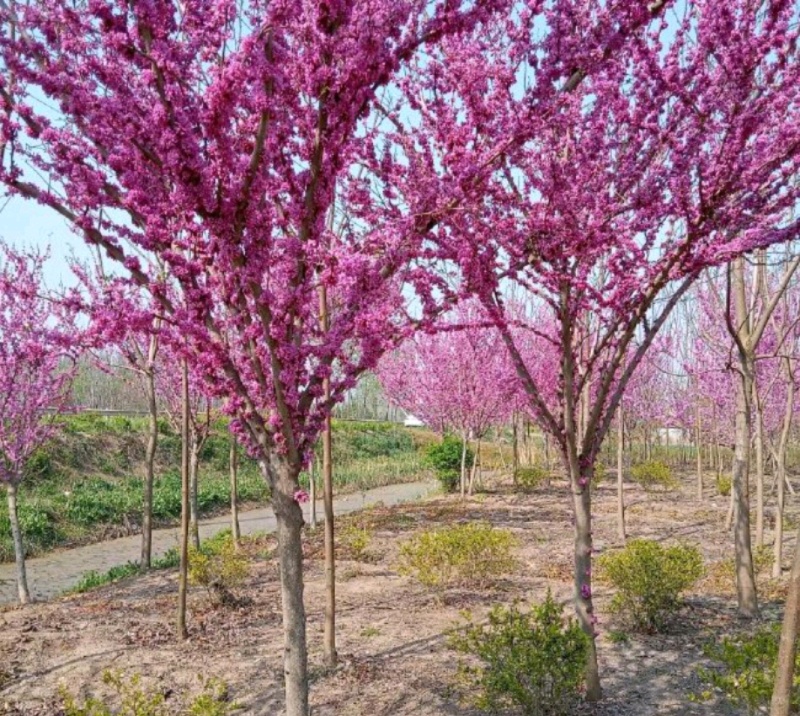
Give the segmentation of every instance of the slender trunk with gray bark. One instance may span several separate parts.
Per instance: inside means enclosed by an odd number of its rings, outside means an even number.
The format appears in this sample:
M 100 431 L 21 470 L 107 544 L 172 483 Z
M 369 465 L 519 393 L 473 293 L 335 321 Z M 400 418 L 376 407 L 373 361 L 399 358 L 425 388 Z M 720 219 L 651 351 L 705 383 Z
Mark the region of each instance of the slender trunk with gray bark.
M 238 546 L 241 536 L 239 517 L 238 496 L 238 449 L 236 439 L 233 434 L 230 434 L 229 463 L 230 489 L 231 527 L 232 537 L 234 544 Z
M 624 476 L 623 472 L 624 454 L 624 420 L 622 404 L 619 405 L 617 417 L 618 425 L 617 448 L 617 504 L 618 526 L 618 536 L 622 541 L 626 541 L 625 511 L 624 494 Z
M 315 458 L 312 453 L 308 468 L 309 480 L 309 521 L 311 528 L 316 529 L 318 525 L 317 508 L 317 482 L 315 466 Z
M 186 611 L 188 584 L 188 554 L 190 510 L 190 434 L 188 368 L 184 360 L 182 367 L 182 409 L 181 432 L 181 514 L 179 580 L 177 619 L 177 635 L 179 640 L 185 640 L 188 636 L 186 621 Z
M 199 464 L 199 452 L 200 448 L 196 435 L 192 429 L 190 437 L 190 461 L 189 465 L 190 495 L 190 534 L 193 547 L 196 549 L 200 549 L 199 526 L 199 486 L 198 482 Z
M 770 716 L 789 716 L 791 709 L 792 693 L 794 686 L 794 678 L 796 658 L 798 630 L 800 626 L 800 533 L 799 531 L 790 577 L 781 632 L 777 666 L 771 701 Z
M 325 591 L 326 595 L 324 631 L 324 658 L 327 665 L 331 667 L 335 666 L 338 659 L 336 647 L 336 594 L 335 563 L 335 546 L 333 494 L 332 455 L 332 429 L 331 420 L 328 415 L 322 435 L 323 451 L 322 477 L 323 481 L 324 533 L 325 569 Z M 326 393 L 330 389 L 327 384 Z
M 25 553 L 19 521 L 17 500 L 18 486 L 17 482 L 12 482 L 7 485 L 7 498 L 9 518 L 15 555 L 17 578 L 17 587 L 18 597 L 21 604 L 28 604 L 30 601 L 30 595 L 27 578 L 25 559 Z
M 329 414 L 325 420 L 322 436 L 323 452 L 322 478 L 323 484 L 325 575 L 325 589 L 326 597 L 324 627 L 324 658 L 327 665 L 333 667 L 337 664 L 336 636 L 335 632 L 336 614 L 335 548 L 333 496 L 332 451 L 332 422 Z M 326 285 L 322 283 L 319 288 L 319 319 L 321 331 L 327 332 L 330 327 Z M 323 395 L 327 404 L 331 398 L 331 385 L 330 378 L 326 377 L 323 382 Z M 329 215 L 329 227 L 332 228 L 333 214 L 332 209 Z
M 695 434 L 697 473 L 697 497 L 698 501 L 702 501 L 703 497 L 703 473 L 702 450 L 702 437 L 701 424 L 700 409 L 698 404 L 696 414 L 696 430 Z
M 465 497 L 466 491 L 467 447 L 467 434 L 465 431 L 462 436 L 462 451 L 461 462 L 460 485 L 460 494 L 463 499 Z
M 736 576 L 738 606 L 741 614 L 748 617 L 758 616 L 757 596 L 752 554 L 749 509 L 749 488 L 748 475 L 750 422 L 749 397 L 752 393 L 752 383 L 747 372 L 748 366 L 743 366 L 745 371 L 737 387 L 735 430 L 735 450 L 732 481 L 732 491 L 734 499 L 734 511 L 733 520 Z
M 592 538 L 591 483 L 594 465 L 580 458 L 578 446 L 578 430 L 574 390 L 575 369 L 573 355 L 566 350 L 562 372 L 564 383 L 564 443 L 563 458 L 572 493 L 575 527 L 574 552 L 574 586 L 575 606 L 578 622 L 589 639 L 589 647 L 585 672 L 586 700 L 592 702 L 600 700 L 602 695 L 597 657 L 595 628 L 596 618 L 594 613 L 592 589 Z M 565 338 L 565 346 L 570 342 Z
M 777 447 L 776 464 L 777 486 L 778 490 L 774 533 L 774 554 L 772 576 L 776 578 L 780 577 L 783 557 L 783 527 L 785 503 L 786 467 L 787 448 L 793 419 L 795 388 L 792 362 L 790 358 L 784 357 L 782 361 L 786 382 L 786 398 L 785 409 L 779 442 Z
M 155 473 L 155 464 L 158 436 L 158 418 L 155 381 L 155 376 L 152 368 L 146 371 L 145 376 L 148 404 L 148 437 L 145 458 L 145 479 L 143 488 L 142 535 L 140 565 L 143 570 L 147 570 L 151 567 L 152 551 L 152 530 L 153 496 Z M 151 338 L 151 354 L 155 353 L 152 344 L 155 339 Z
M 754 437 L 755 447 L 756 489 L 756 547 L 764 547 L 764 435 L 763 414 L 757 393 L 758 389 L 754 380 L 753 395 L 753 404 L 756 410 L 755 415 L 755 433 Z

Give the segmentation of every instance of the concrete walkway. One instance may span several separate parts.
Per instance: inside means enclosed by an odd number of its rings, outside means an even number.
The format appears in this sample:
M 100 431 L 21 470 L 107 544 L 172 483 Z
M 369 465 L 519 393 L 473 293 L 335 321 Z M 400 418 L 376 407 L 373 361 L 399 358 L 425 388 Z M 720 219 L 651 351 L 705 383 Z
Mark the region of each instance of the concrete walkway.
M 42 557 L 29 559 L 26 564 L 30 591 L 34 600 L 45 600 L 62 593 L 77 583 L 83 574 L 92 570 L 103 573 L 115 566 L 140 559 L 141 535 L 134 535 L 52 553 Z M 334 498 L 335 514 L 346 514 L 380 502 L 389 505 L 418 500 L 438 489 L 436 482 L 418 482 L 386 486 L 368 491 L 344 495 Z M 240 513 L 241 534 L 275 531 L 276 526 L 274 514 L 270 507 Z M 17 602 L 15 572 L 15 564 L 0 564 L 0 605 Z M 178 528 L 154 530 L 152 547 L 154 559 L 178 544 Z M 229 514 L 202 521 L 200 525 L 201 540 L 230 527 Z M 323 513 L 319 500 L 317 514 L 321 521 Z M 308 504 L 303 508 L 308 517 Z

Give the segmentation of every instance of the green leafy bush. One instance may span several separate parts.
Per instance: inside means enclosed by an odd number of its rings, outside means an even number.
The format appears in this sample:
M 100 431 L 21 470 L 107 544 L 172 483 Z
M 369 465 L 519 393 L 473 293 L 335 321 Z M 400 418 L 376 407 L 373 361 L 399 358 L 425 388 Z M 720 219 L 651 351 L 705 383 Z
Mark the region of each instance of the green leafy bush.
M 419 533 L 401 545 L 400 550 L 401 561 L 400 572 L 413 577 L 427 587 L 439 589 L 464 584 L 484 585 L 512 571 L 517 564 L 512 555 L 512 549 L 516 544 L 516 540 L 508 530 L 498 529 L 484 522 L 453 525 Z
M 105 700 L 95 697 L 91 697 L 82 702 L 75 698 L 63 685 L 58 689 L 64 716 L 169 716 L 177 712 L 167 705 L 165 696 L 161 691 L 143 687 L 139 673 L 127 678 L 119 671 L 106 670 L 102 676 L 103 683 L 112 689 L 116 695 L 115 701 L 120 703 L 119 708 L 112 708 Z M 199 677 L 202 684 L 202 692 L 194 697 L 185 695 L 183 699 L 184 707 L 178 712 L 184 716 L 228 716 L 241 707 L 231 700 L 227 685 L 224 681 L 216 678 L 203 679 Z
M 583 682 L 589 644 L 588 637 L 573 620 L 564 621 L 561 608 L 548 592 L 546 600 L 528 611 L 521 611 L 516 605 L 509 607 L 497 606 L 490 612 L 488 625 L 470 624 L 451 638 L 451 647 L 478 658 L 482 664 L 476 667 L 462 664 L 460 671 L 466 683 L 477 690 L 476 707 L 495 714 L 515 707 L 527 716 L 567 716 L 573 713 Z
M 680 594 L 698 581 L 704 574 L 702 557 L 697 547 L 686 545 L 664 546 L 653 540 L 637 539 L 629 542 L 623 550 L 602 555 L 599 560 L 600 578 L 610 583 L 618 590 L 612 600 L 611 609 L 630 622 L 631 628 L 648 632 L 657 631 L 663 627 L 666 621 L 678 608 Z
M 159 691 L 144 688 L 141 683 L 141 678 L 139 674 L 135 674 L 127 680 L 121 672 L 108 670 L 103 673 L 102 680 L 105 685 L 112 687 L 121 702 L 120 708 L 114 710 L 104 701 L 92 696 L 84 702 L 80 704 L 63 685 L 60 690 L 60 695 L 65 716 L 169 716 L 164 694 Z
M 718 475 L 716 479 L 716 483 L 717 491 L 720 496 L 730 496 L 731 491 L 732 487 L 732 478 L 728 475 Z
M 720 691 L 734 706 L 745 706 L 751 715 L 766 710 L 771 700 L 779 646 L 780 624 L 760 628 L 753 634 L 734 637 L 724 637 L 706 645 L 703 651 L 707 657 L 719 663 L 721 667 L 716 669 L 700 668 L 697 674 L 703 682 Z M 800 711 L 800 652 L 797 657 L 792 695 L 792 714 Z M 710 697 L 710 693 L 706 692 L 703 696 Z
M 538 466 L 526 466 L 517 468 L 514 473 L 514 481 L 518 488 L 524 491 L 531 491 L 539 487 L 549 485 L 551 477 L 550 473 L 542 467 Z
M 460 481 L 463 445 L 462 440 L 452 435 L 447 435 L 441 442 L 429 445 L 425 453 L 425 458 L 428 465 L 433 469 L 443 488 L 447 492 L 453 492 L 458 489 Z M 466 462 L 466 467 L 471 469 L 474 459 L 474 455 L 471 449 L 467 447 Z
M 193 584 L 205 587 L 214 601 L 219 604 L 225 605 L 238 603 L 234 593 L 244 582 L 249 572 L 247 557 L 236 548 L 230 530 L 224 530 L 201 544 L 200 549 L 189 548 L 189 567 L 188 571 L 189 581 Z
M 635 465 L 631 469 L 631 475 L 632 479 L 648 491 L 658 487 L 664 490 L 675 490 L 679 485 L 677 479 L 673 476 L 669 466 L 662 462 L 657 460 L 652 460 Z
M 371 535 L 369 529 L 353 523 L 347 523 L 339 531 L 339 544 L 347 550 L 355 561 L 367 561 L 369 557 L 369 548 L 371 541 Z
M 595 488 L 599 486 L 600 483 L 606 480 L 608 476 L 608 472 L 606 467 L 603 463 L 595 462 L 593 470 L 593 474 L 591 482 L 591 487 Z

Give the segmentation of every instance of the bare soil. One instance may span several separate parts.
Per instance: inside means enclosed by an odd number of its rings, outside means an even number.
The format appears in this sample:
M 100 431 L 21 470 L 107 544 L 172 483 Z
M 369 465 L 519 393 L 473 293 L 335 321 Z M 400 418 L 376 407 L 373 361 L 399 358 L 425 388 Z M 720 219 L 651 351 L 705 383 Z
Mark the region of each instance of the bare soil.
M 459 656 L 448 649 L 446 636 L 466 608 L 479 618 L 496 602 L 541 600 L 549 589 L 567 605 L 571 595 L 572 539 L 570 496 L 565 483 L 517 495 L 506 485 L 498 484 L 466 502 L 451 496 L 388 508 L 379 506 L 339 520 L 368 528 L 372 539 L 359 561 L 345 548 L 340 549 L 337 578 L 339 667 L 324 669 L 321 650 L 324 601 L 321 534 L 307 533 L 306 596 L 314 716 L 424 716 L 476 713 L 455 680 Z M 269 716 L 281 713 L 281 611 L 273 537 L 251 539 L 246 548 L 251 558 L 250 576 L 235 607 L 214 607 L 205 591 L 197 587 L 190 595 L 190 639 L 179 645 L 175 640 L 176 574 L 162 573 L 139 577 L 86 594 L 0 612 L 0 714 L 56 716 L 60 713 L 59 685 L 81 696 L 106 693 L 100 677 L 107 668 L 142 674 L 142 685 L 162 690 L 178 714 L 182 693 L 198 691 L 198 675 L 224 678 L 242 713 Z M 695 669 L 704 662 L 702 644 L 749 626 L 736 616 L 732 579 L 723 566 L 733 547 L 723 527 L 727 499 L 709 494 L 702 504 L 695 501 L 690 477 L 679 492 L 648 494 L 631 485 L 626 490 L 629 536 L 695 543 L 704 554 L 709 574 L 687 598 L 684 607 L 665 634 L 621 636 L 608 612 L 609 589 L 598 584 L 595 592 L 600 620 L 599 654 L 606 698 L 598 705 L 583 704 L 579 713 L 601 716 L 719 715 L 740 713 L 721 702 L 693 703 L 688 696 L 702 689 Z M 519 540 L 517 573 L 487 589 L 459 588 L 438 595 L 397 573 L 399 543 L 418 530 L 461 520 L 484 520 L 512 531 Z M 599 553 L 620 546 L 616 534 L 615 487 L 604 483 L 595 492 L 595 547 Z M 785 582 L 761 581 L 764 618 L 777 619 Z M 786 568 L 794 545 L 786 544 Z

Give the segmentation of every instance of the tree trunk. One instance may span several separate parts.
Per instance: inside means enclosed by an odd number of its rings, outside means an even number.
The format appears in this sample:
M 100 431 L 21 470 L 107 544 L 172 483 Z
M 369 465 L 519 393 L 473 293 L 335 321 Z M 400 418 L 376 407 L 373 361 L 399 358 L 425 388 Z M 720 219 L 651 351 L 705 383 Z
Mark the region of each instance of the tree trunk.
M 589 637 L 590 646 L 585 676 L 586 682 L 586 701 L 598 701 L 602 696 L 596 650 L 595 631 L 596 618 L 594 614 L 592 590 L 592 531 L 591 508 L 591 468 L 582 472 L 578 467 L 577 461 L 568 461 L 575 517 L 574 570 L 575 606 L 579 625 Z
M 741 614 L 748 617 L 754 617 L 758 615 L 757 597 L 752 555 L 749 512 L 749 494 L 748 475 L 750 423 L 749 398 L 752 393 L 752 383 L 748 365 L 743 364 L 743 373 L 737 387 L 735 431 L 735 451 L 732 482 L 732 490 L 734 498 L 734 540 L 738 607 Z
M 177 635 L 179 640 L 184 640 L 189 636 L 186 624 L 186 609 L 188 581 L 188 553 L 190 509 L 190 444 L 190 434 L 188 370 L 185 360 L 182 365 L 182 410 L 181 433 L 181 518 L 179 579 L 177 621 Z
M 702 439 L 701 422 L 700 409 L 698 404 L 696 414 L 696 436 L 695 440 L 696 446 L 697 478 L 697 497 L 698 501 L 702 502 L 703 496 L 703 474 L 702 451 Z
M 778 485 L 778 490 L 774 534 L 774 556 L 772 572 L 772 576 L 776 578 L 781 576 L 781 572 L 783 556 L 782 550 L 783 542 L 783 526 L 785 503 L 786 467 L 786 461 L 788 441 L 790 435 L 794 409 L 795 388 L 792 362 L 790 358 L 784 357 L 782 361 L 786 380 L 786 402 L 783 422 L 777 450 L 776 463 L 776 469 Z
M 468 495 L 471 497 L 473 494 L 474 484 L 479 465 L 480 447 L 480 439 L 478 439 L 476 445 L 475 459 L 473 460 L 473 464 L 470 472 L 468 488 Z
M 190 460 L 189 469 L 190 491 L 190 534 L 193 547 L 198 550 L 200 546 L 199 531 L 199 504 L 198 495 L 199 447 L 195 433 L 192 429 L 190 432 Z
M 17 499 L 18 485 L 15 481 L 7 484 L 7 496 L 8 510 L 15 556 L 17 576 L 17 585 L 18 597 L 21 604 L 27 604 L 31 601 L 27 580 L 25 560 L 25 553 L 19 521 Z
M 755 433 L 754 437 L 755 445 L 756 480 L 756 547 L 764 547 L 764 444 L 763 421 L 763 412 L 757 394 L 757 385 L 754 380 L 753 395 L 753 404 L 756 410 L 755 417 Z
M 798 630 L 800 626 L 800 532 L 799 532 L 793 560 L 781 632 L 777 667 L 771 702 L 770 716 L 789 716 L 790 712 L 792 691 L 793 690 Z
M 512 457 L 513 483 L 516 488 L 518 481 L 517 474 L 519 466 L 519 456 L 518 433 L 518 423 L 517 416 L 514 414 L 512 422 Z
M 155 472 L 155 463 L 158 435 L 158 418 L 154 370 L 150 367 L 145 374 L 148 404 L 149 419 L 148 424 L 148 438 L 145 457 L 145 478 L 143 490 L 142 527 L 142 536 L 140 562 L 141 569 L 146 570 L 150 569 L 152 556 L 152 525 L 153 495 Z M 150 354 L 154 357 L 154 349 L 153 344 L 156 338 L 152 336 Z
M 239 519 L 238 498 L 238 457 L 237 442 L 234 435 L 230 434 L 229 464 L 230 484 L 231 529 L 233 542 L 238 547 L 241 535 Z
M 306 632 L 306 620 L 303 597 L 304 588 L 303 581 L 302 527 L 303 523 L 302 510 L 294 498 L 300 467 L 290 465 L 286 459 L 274 454 L 270 465 L 262 460 L 262 470 L 272 489 L 272 501 L 277 523 L 284 637 L 284 669 L 286 716 L 309 716 L 308 674 Z
M 323 447 L 323 460 L 322 471 L 323 483 L 325 574 L 325 589 L 326 595 L 324 633 L 324 658 L 327 665 L 331 667 L 335 666 L 337 662 L 336 639 L 335 631 L 336 615 L 335 547 L 333 499 L 332 450 L 332 435 L 331 418 L 327 417 L 322 435 Z M 326 385 L 326 394 L 329 390 L 329 385 Z
M 318 525 L 317 510 L 317 482 L 315 468 L 315 457 L 312 453 L 308 468 L 309 478 L 309 518 L 310 526 L 314 529 L 316 529 Z
M 624 542 L 626 539 L 625 514 L 624 493 L 624 477 L 623 473 L 624 453 L 624 421 L 622 404 L 620 403 L 617 415 L 618 426 L 617 447 L 617 503 L 618 525 L 618 536 Z
M 460 485 L 460 494 L 463 499 L 465 497 L 466 489 L 466 468 L 467 446 L 467 435 L 465 431 L 462 437 L 462 451 L 461 462 Z

